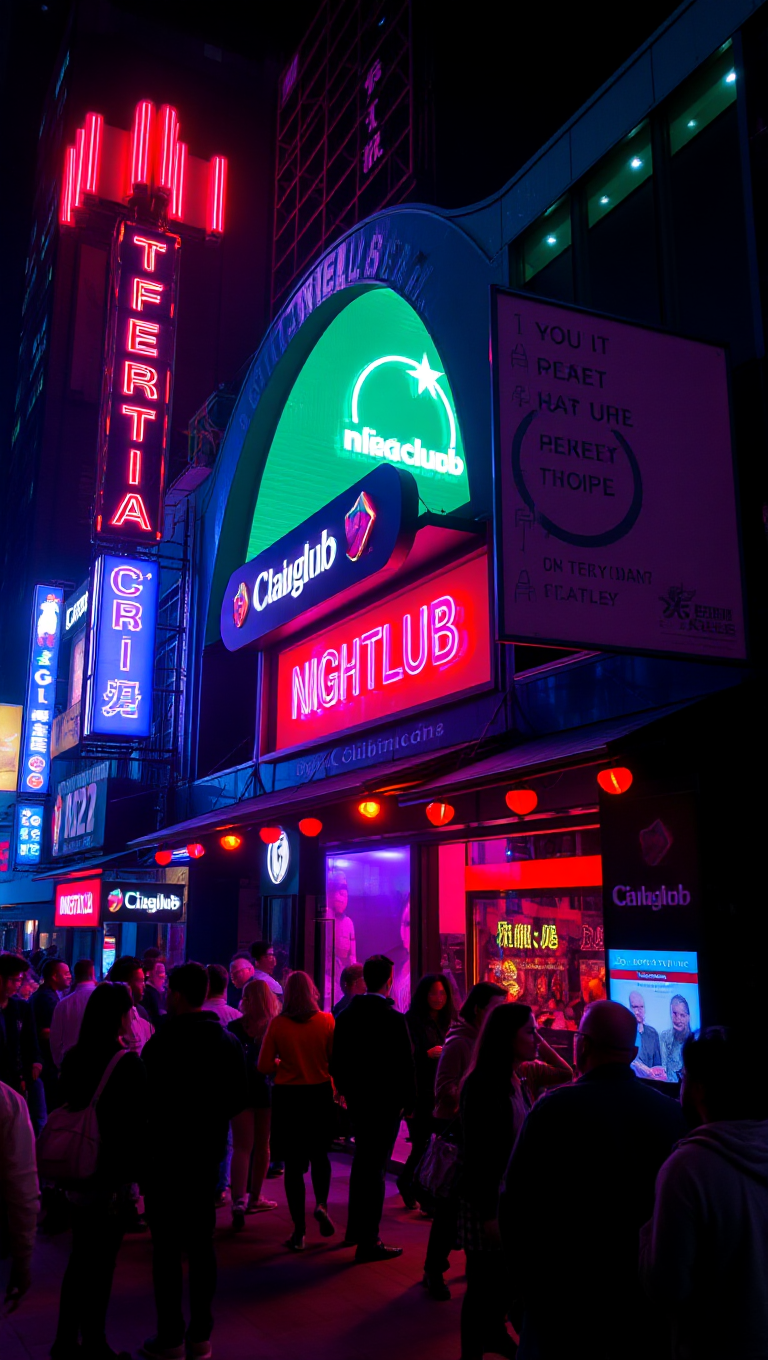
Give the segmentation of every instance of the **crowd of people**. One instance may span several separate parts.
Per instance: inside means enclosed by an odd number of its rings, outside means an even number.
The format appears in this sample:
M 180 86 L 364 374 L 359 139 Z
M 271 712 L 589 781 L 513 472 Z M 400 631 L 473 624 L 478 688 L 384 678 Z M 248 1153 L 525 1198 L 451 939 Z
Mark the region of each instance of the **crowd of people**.
M 388 1171 L 403 1118 L 411 1150 L 395 1181 L 403 1204 L 430 1222 L 422 1282 L 430 1300 L 451 1299 L 446 1276 L 452 1251 L 466 1254 L 466 1287 L 461 1312 L 461 1360 L 518 1355 L 524 1360 L 665 1356 L 678 1360 L 768 1357 L 768 1081 L 750 1036 L 718 1029 L 686 1034 L 680 1053 L 682 1084 L 662 1091 L 636 1074 L 656 1053 L 634 995 L 628 1008 L 603 998 L 585 1007 L 574 1039 L 574 1068 L 548 1044 L 532 1010 L 492 982 L 477 983 L 460 1004 L 445 973 L 423 976 L 404 1015 L 393 1004 L 394 963 L 382 954 L 344 968 L 341 1002 L 325 1013 L 310 975 L 294 970 L 275 980 L 276 957 L 268 942 L 259 942 L 223 965 L 188 962 L 169 969 L 159 950 L 117 960 L 100 984 L 91 961 L 27 960 L 0 953 L 0 1255 L 11 1256 L 5 1303 L 15 1309 L 28 1291 L 41 1192 L 48 1229 L 71 1228 L 71 1251 L 63 1280 L 52 1360 L 111 1360 L 106 1319 L 116 1262 L 125 1231 L 149 1225 L 157 1328 L 141 1352 L 158 1360 L 205 1360 L 210 1356 L 216 1276 L 216 1204 L 230 1203 L 232 1230 L 279 1206 L 263 1188 L 282 1175 L 292 1229 L 284 1247 L 303 1252 L 309 1227 L 323 1239 L 338 1232 L 329 1210 L 333 1144 L 352 1152 L 344 1246 L 358 1263 L 387 1262 L 403 1251 L 380 1237 Z M 191 1280 L 189 1316 L 182 1309 L 183 1259 Z M 315 1203 L 308 1224 L 306 1173 Z

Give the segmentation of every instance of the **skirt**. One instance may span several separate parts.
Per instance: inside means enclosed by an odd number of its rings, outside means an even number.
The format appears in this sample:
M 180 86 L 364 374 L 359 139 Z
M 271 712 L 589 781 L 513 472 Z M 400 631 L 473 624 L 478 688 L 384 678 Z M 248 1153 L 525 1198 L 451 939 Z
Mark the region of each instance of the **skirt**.
M 335 1111 L 331 1081 L 313 1085 L 275 1085 L 272 1092 L 272 1117 L 270 1145 L 273 1160 L 299 1161 L 305 1171 L 313 1157 L 329 1151 L 335 1129 Z

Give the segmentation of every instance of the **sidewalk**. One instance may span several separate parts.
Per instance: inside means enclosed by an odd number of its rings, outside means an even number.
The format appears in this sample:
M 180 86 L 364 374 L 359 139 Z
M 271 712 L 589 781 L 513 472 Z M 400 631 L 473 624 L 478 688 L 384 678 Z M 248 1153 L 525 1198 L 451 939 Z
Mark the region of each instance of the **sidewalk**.
M 231 1234 L 229 1208 L 218 1212 L 217 1252 L 220 1270 L 213 1339 L 215 1360 L 372 1360 L 455 1360 L 459 1355 L 459 1313 L 463 1287 L 464 1253 L 454 1252 L 448 1280 L 454 1295 L 450 1303 L 435 1303 L 420 1285 L 430 1222 L 404 1209 L 392 1178 L 388 1178 L 382 1240 L 405 1248 L 403 1257 L 391 1262 L 354 1266 L 354 1251 L 339 1246 L 344 1234 L 349 1158 L 335 1156 L 329 1210 L 337 1226 L 337 1237 L 321 1240 L 314 1220 L 308 1216 L 307 1249 L 303 1255 L 289 1254 L 282 1245 L 291 1230 L 281 1179 L 266 1182 L 265 1193 L 279 1202 L 279 1210 L 247 1218 L 243 1234 Z M 69 1251 L 68 1233 L 51 1239 L 41 1238 L 35 1251 L 33 1288 L 17 1312 L 0 1320 L 0 1355 L 3 1360 L 44 1360 L 55 1333 L 59 1287 Z M 155 1330 L 150 1271 L 150 1241 L 147 1233 L 125 1239 L 119 1258 L 108 1322 L 108 1338 L 112 1347 L 133 1351 Z M 308 1210 L 314 1207 L 308 1178 Z

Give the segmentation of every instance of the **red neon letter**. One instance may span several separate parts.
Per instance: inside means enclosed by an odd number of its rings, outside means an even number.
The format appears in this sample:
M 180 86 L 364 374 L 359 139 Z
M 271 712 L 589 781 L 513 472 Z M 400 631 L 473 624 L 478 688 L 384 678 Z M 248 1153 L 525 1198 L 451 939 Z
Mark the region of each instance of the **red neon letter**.
M 151 240 L 142 236 L 133 236 L 133 244 L 144 248 L 144 257 L 143 268 L 148 272 L 154 272 L 155 266 L 155 257 L 156 253 L 165 253 L 167 250 L 167 244 Z
M 122 405 L 121 410 L 122 414 L 126 415 L 132 419 L 132 429 L 131 438 L 133 442 L 140 443 L 144 441 L 144 425 L 146 420 L 155 420 L 157 413 L 151 409 L 134 406 Z
M 121 527 L 127 520 L 137 523 L 143 530 L 150 531 L 151 527 L 141 496 L 136 492 L 126 494 L 111 522 L 112 527 Z
M 85 146 L 84 163 L 81 188 L 84 192 L 97 194 L 99 178 L 103 129 L 103 118 L 100 114 L 88 113 L 85 120 Z
M 177 143 L 174 167 L 174 173 L 170 211 L 170 217 L 180 221 L 183 217 L 185 184 L 187 169 L 188 148 L 186 144 Z
M 135 277 L 133 287 L 133 296 L 132 307 L 134 311 L 142 312 L 145 301 L 149 304 L 159 305 L 165 285 L 152 281 L 146 280 L 140 277 Z
M 158 323 L 152 323 L 131 317 L 128 321 L 128 331 L 126 348 L 131 352 L 153 357 L 158 357 L 157 342 L 160 328 Z
M 209 183 L 207 225 L 207 235 L 219 235 L 223 233 L 224 227 L 224 210 L 226 187 L 227 165 L 227 158 L 220 156 L 214 156 L 209 164 Z
M 126 360 L 124 366 L 124 382 L 123 391 L 124 395 L 132 396 L 138 388 L 148 399 L 158 400 L 158 393 L 157 389 L 158 375 L 157 370 L 143 364 L 137 363 L 132 360 Z
M 167 105 L 161 108 L 159 114 L 159 142 L 157 158 L 158 187 L 169 193 L 172 192 L 175 173 L 176 151 L 179 128 L 179 119 L 176 109 Z
M 149 185 L 150 180 L 150 157 L 151 135 L 154 118 L 154 104 L 146 100 L 140 102 L 136 107 L 131 137 L 131 183 L 133 188 Z
M 141 471 L 141 451 L 132 447 L 129 451 L 129 473 L 128 477 L 129 485 L 136 486 L 140 485 Z

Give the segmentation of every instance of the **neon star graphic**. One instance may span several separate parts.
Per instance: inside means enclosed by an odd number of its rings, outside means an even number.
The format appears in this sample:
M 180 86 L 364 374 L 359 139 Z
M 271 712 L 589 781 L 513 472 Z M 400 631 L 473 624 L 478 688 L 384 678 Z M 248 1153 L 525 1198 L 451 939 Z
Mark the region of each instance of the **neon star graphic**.
M 427 392 L 432 398 L 440 402 L 447 418 L 449 433 L 449 452 L 455 452 L 457 440 L 455 417 L 448 397 L 437 381 L 445 374 L 432 368 L 425 352 L 421 361 L 401 355 L 389 355 L 383 356 L 369 363 L 358 376 L 352 393 L 351 408 L 352 423 L 357 426 L 360 422 L 359 411 L 360 396 L 365 383 L 371 374 L 383 366 L 405 366 L 408 376 L 414 378 L 418 385 L 417 395 Z
M 442 372 L 431 368 L 426 353 L 424 353 L 422 361 L 414 364 L 414 368 L 409 375 L 418 381 L 418 391 L 417 395 L 421 395 L 426 389 L 433 398 L 438 396 L 436 385 L 437 379 L 443 376 Z

